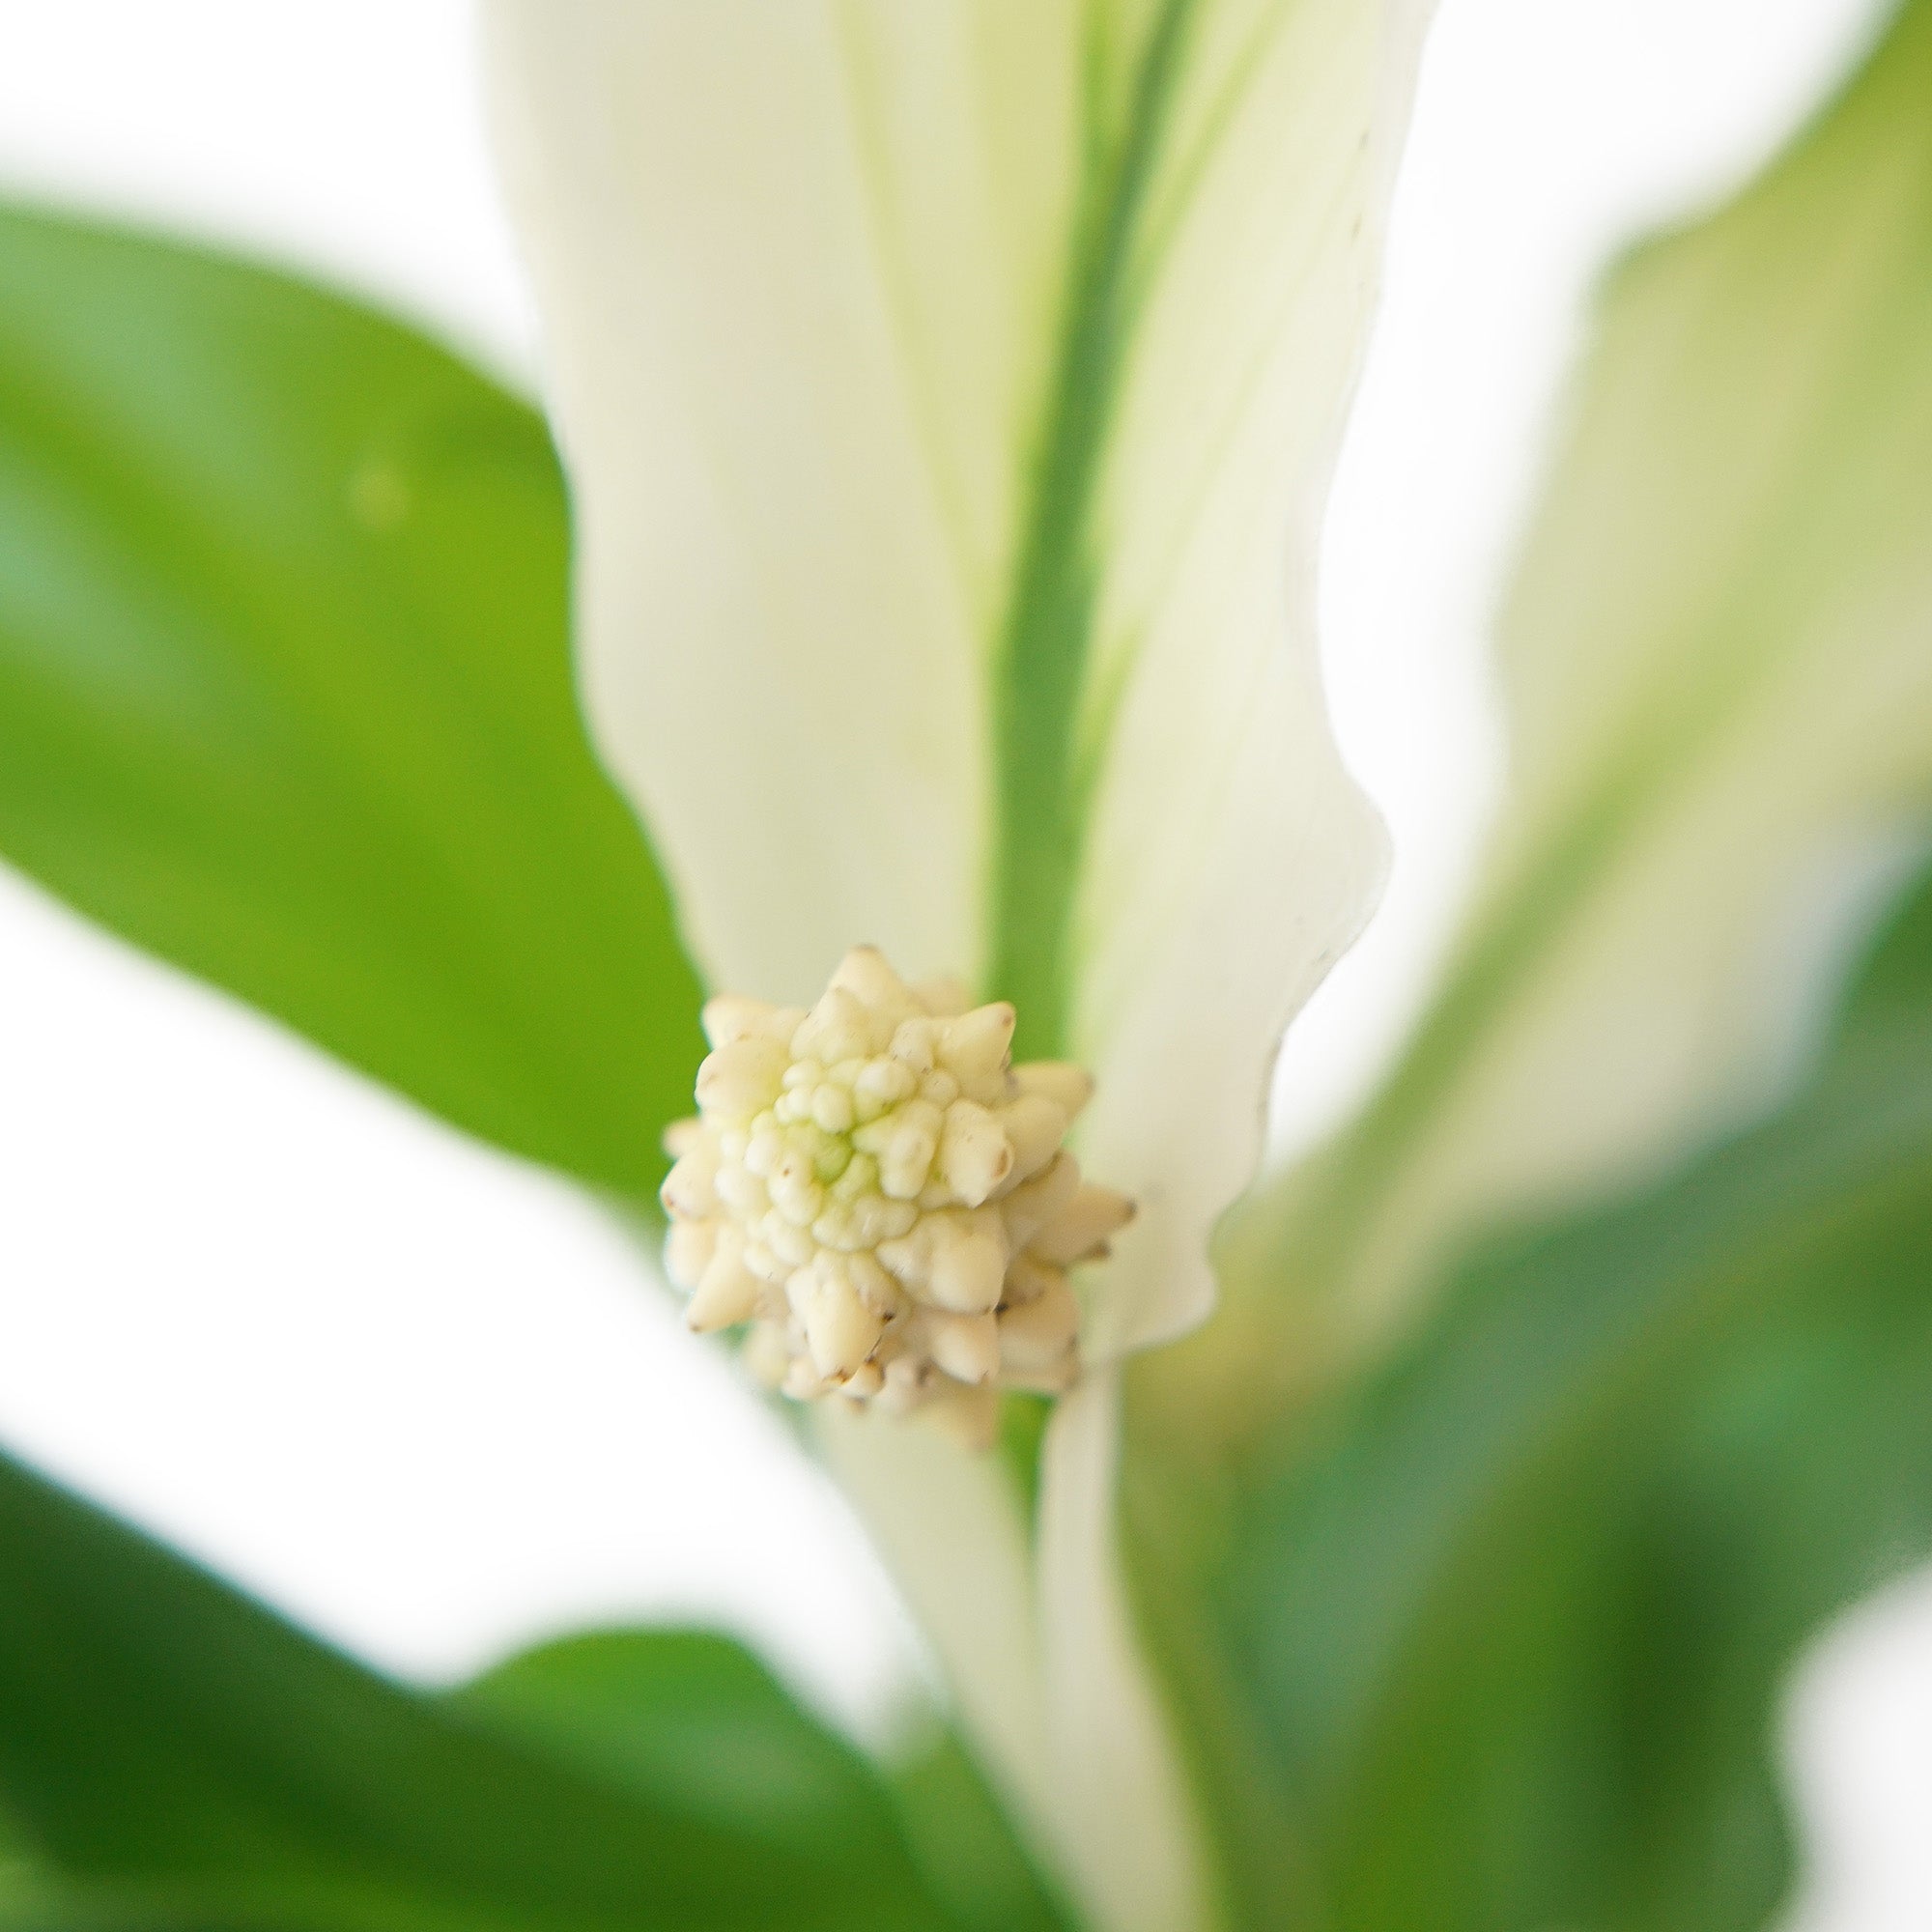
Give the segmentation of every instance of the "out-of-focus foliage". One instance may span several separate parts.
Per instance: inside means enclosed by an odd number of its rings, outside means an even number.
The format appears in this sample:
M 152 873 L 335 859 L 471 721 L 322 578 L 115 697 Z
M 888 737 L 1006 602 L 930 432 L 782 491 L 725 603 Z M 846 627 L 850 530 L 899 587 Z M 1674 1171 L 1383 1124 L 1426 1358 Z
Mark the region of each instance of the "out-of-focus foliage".
M 698 989 L 673 936 L 667 895 L 633 817 L 593 762 L 576 707 L 567 639 L 567 502 L 544 427 L 535 412 L 406 328 L 280 275 L 176 246 L 23 213 L 0 213 L 0 852 L 89 915 L 259 1006 L 469 1130 L 607 1189 L 646 1195 L 660 1173 L 656 1134 L 689 1100 Z
M 839 1831 L 841 1818 L 872 1812 L 881 1831 L 889 1814 L 875 1776 L 859 1756 L 803 1715 L 761 1663 L 723 1636 L 695 1632 L 607 1632 L 565 1638 L 513 1658 L 469 1687 L 460 1703 L 475 1715 L 628 1788 L 652 1804 L 713 1806 L 750 1821 L 809 1856 Z
M 1253 1275 L 1271 1340 L 1221 1323 L 1226 1350 L 1271 1349 L 1290 1378 L 1386 1333 L 1414 1304 L 1442 1246 L 1489 1216 L 1638 1179 L 1771 1095 L 1811 1016 L 1791 939 L 1816 918 L 1807 896 L 1847 856 L 1932 800 L 1932 4 L 1912 0 L 1853 83 L 1758 181 L 1714 216 L 1636 249 L 1611 276 L 1565 440 L 1505 614 L 1502 661 L 1512 726 L 1514 778 L 1479 897 L 1438 996 L 1380 1095 L 1332 1151 L 1252 1212 L 1227 1252 L 1233 1284 Z
M 1002 1921 L 957 1914 L 926 1878 L 899 1824 L 901 1803 L 863 1759 L 817 1728 L 756 1664 L 723 1639 L 643 1634 L 554 1646 L 448 1699 L 406 1691 L 362 1670 L 161 1548 L 0 1459 L 0 1801 L 39 1872 L 23 1882 L 86 1913 L 151 1915 L 167 1922 L 377 1928 L 579 1928 L 824 1927 L 961 1932 Z M 992 1864 L 1009 1875 L 1018 1927 L 1052 1923 L 1009 1840 Z M 983 1809 L 966 1824 L 983 1849 Z
M 885 1773 L 804 1715 L 761 1664 L 731 1640 L 699 1632 L 614 1631 L 574 1636 L 515 1657 L 468 1688 L 459 1704 L 658 1803 L 716 1805 L 810 1857 L 863 1817 L 882 1839 L 901 1831 L 926 1864 L 928 1880 L 965 1924 L 990 1932 L 1044 1932 L 1061 1922 L 976 1772 L 952 1740 L 936 1727 L 917 1737 Z
M 1601 1932 L 1742 1932 L 1764 1923 L 1789 1877 L 1792 1848 L 1772 1768 L 1775 1695 L 1797 1646 L 1831 1613 L 1932 1551 L 1932 883 L 1927 883 L 1862 974 L 1823 1067 L 1780 1114 L 1656 1188 L 1580 1220 L 1494 1241 L 1444 1283 L 1436 1319 L 1365 1386 L 1309 1417 L 1278 1462 L 1230 1497 L 1210 1624 L 1253 1721 L 1252 1742 L 1303 1842 L 1327 1923 L 1352 1932 L 1579 1925 Z
M 1854 835 L 1928 822 L 1932 777 L 1932 5 L 1917 0 L 1835 105 L 1731 208 L 1634 254 L 1614 277 L 1571 437 L 1510 611 L 1520 783 L 1470 936 L 1405 1061 L 1355 1129 L 1239 1233 L 1232 1317 L 1178 1361 L 1146 1363 L 1130 1492 L 1142 1579 L 1254 1923 L 1513 1932 L 1552 1925 L 1708 1932 L 1762 1925 L 1788 1879 L 1791 1848 L 1770 1764 L 1776 1690 L 1798 1644 L 1833 1610 L 1932 1548 L 1932 885 L 1921 891 L 1844 1002 L 1828 1046 L 1767 1048 L 1780 965 L 1766 944 L 1774 909 Z M 1624 1197 L 1469 1248 L 1464 1217 L 1596 1160 L 1598 1195 L 1640 1143 L 1654 1165 Z M 1319 1366 L 1269 1356 L 1325 1332 L 1360 1344 L 1401 1300 L 1410 1317 L 1387 1360 L 1344 1348 Z M 1750 1055 L 1791 1085 L 1714 1149 L 1710 1108 L 1740 1103 Z M 1664 1126 L 1706 1131 L 1705 1151 L 1662 1159 Z

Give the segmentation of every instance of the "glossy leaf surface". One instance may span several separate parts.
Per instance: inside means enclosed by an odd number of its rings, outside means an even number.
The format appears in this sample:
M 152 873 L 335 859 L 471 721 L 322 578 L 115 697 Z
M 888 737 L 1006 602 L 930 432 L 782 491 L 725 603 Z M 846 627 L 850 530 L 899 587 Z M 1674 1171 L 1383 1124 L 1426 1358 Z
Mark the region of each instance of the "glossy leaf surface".
M 807 1856 L 821 1855 L 829 1843 L 844 1843 L 855 1859 L 868 1855 L 853 1821 L 886 1843 L 902 1831 L 962 1924 L 994 1932 L 1048 1932 L 1062 1922 L 968 1759 L 940 1732 L 919 1736 L 892 1763 L 887 1776 L 807 1716 L 759 1662 L 724 1636 L 695 1631 L 605 1631 L 565 1638 L 515 1657 L 468 1687 L 457 1698 L 458 1707 L 656 1803 L 692 1804 L 743 1819 Z
M 472 1133 L 618 1193 L 647 1193 L 658 1172 L 657 1131 L 689 1097 L 697 988 L 673 936 L 665 891 L 633 817 L 593 762 L 578 717 L 567 648 L 567 503 L 543 425 L 531 410 L 407 328 L 287 277 L 191 249 L 49 218 L 0 212 L 0 853 L 96 920 L 247 1000 Z
M 229 1919 L 351 1927 L 645 1928 L 860 1927 L 926 1932 L 957 1924 L 929 1895 L 864 1763 L 820 1734 L 774 1690 L 746 1696 L 758 1672 L 715 1645 L 696 1658 L 679 1637 L 632 1671 L 624 1717 L 639 1731 L 626 1759 L 534 1747 L 469 1704 L 411 1692 L 368 1673 L 166 1550 L 12 1463 L 0 1463 L 0 1798 L 47 1865 L 82 1891 Z M 746 1787 L 719 1770 L 729 1763 L 811 1769 L 811 1830 L 779 1816 L 772 1777 Z M 633 1638 L 634 1659 L 652 1652 L 652 1639 Z

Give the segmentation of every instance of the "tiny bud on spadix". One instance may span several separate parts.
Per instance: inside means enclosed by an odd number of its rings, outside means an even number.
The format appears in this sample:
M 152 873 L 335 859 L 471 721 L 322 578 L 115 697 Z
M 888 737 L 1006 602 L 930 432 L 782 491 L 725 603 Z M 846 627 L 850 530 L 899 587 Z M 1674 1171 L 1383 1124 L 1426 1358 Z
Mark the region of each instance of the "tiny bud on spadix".
M 841 962 L 821 1001 L 808 1011 L 728 994 L 707 1002 L 702 1020 L 711 1048 L 696 1076 L 697 1120 L 676 1122 L 665 1139 L 677 1159 L 661 1196 L 670 1220 L 667 1270 L 689 1294 L 688 1321 L 701 1330 L 751 1323 L 745 1358 L 763 1381 L 798 1399 L 837 1398 L 893 1414 L 919 1410 L 966 1440 L 990 1441 L 1001 1387 L 1060 1392 L 1077 1376 L 1079 1308 L 1065 1269 L 1097 1256 L 1133 1212 L 1126 1199 L 1085 1179 L 1062 1140 L 1093 1091 L 1082 1069 L 1058 1063 L 1009 1064 L 1016 1014 L 1005 1002 L 975 1007 L 955 981 L 903 983 L 875 948 L 858 948 Z

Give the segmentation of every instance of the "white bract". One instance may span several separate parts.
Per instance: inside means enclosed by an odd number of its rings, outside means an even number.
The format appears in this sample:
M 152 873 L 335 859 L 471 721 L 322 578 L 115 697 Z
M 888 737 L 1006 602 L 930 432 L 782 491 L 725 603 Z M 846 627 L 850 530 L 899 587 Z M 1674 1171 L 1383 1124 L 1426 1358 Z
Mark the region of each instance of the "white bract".
M 1270 1064 L 1286 1022 L 1367 918 L 1384 872 L 1380 827 L 1338 761 L 1315 674 L 1313 577 L 1325 491 L 1373 295 L 1382 215 L 1426 14 L 1420 0 L 494 0 L 485 12 L 499 152 L 545 325 L 549 385 L 576 504 L 578 620 L 586 711 L 601 752 L 640 808 L 677 893 L 687 942 L 714 986 L 803 1008 L 856 942 L 873 942 L 914 982 L 950 975 L 1017 1008 L 1022 1055 L 1074 1062 L 1096 1085 L 1071 1142 L 1084 1165 L 1138 1206 L 1085 1305 L 1078 1347 L 1090 1370 L 1189 1328 L 1212 1308 L 1209 1231 L 1254 1171 Z M 1100 1923 L 1176 1931 L 1207 1915 L 1192 1821 L 1122 1615 L 1109 1535 L 1117 1376 L 1091 1373 L 1053 1425 L 1034 1570 L 936 1545 L 888 1428 L 838 1429 L 837 1460 L 939 1642 L 981 1750 Z M 984 1497 L 961 1521 L 1020 1510 L 996 1463 L 946 1479 Z M 788 1273 L 785 1361 L 840 1367 L 857 1341 L 793 1333 Z M 947 1614 L 961 1586 L 982 1598 L 970 1630 Z M 1079 1714 L 1115 1713 L 1104 1747 Z

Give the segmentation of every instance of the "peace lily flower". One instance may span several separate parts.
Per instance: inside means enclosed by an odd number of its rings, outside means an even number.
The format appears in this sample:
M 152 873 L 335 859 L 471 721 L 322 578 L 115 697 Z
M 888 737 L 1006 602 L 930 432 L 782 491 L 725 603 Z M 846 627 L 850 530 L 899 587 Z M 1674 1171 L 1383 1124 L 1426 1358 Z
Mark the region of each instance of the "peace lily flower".
M 1111 1517 L 1120 1358 L 1187 1331 L 1211 1310 L 1208 1233 L 1254 1171 L 1269 1067 L 1285 1023 L 1367 918 L 1384 869 L 1380 832 L 1329 740 L 1315 669 L 1311 590 L 1324 491 L 1371 300 L 1378 236 L 1425 14 L 1405 0 L 939 0 L 839 8 L 798 0 L 493 0 L 487 41 L 505 175 L 545 323 L 552 401 L 575 493 L 583 701 L 601 750 L 651 828 L 714 1001 L 698 1122 L 677 1133 L 669 1258 L 701 1327 L 755 1321 L 754 1357 L 794 1395 L 833 1394 L 820 1433 L 946 1662 L 963 1720 L 1028 1826 L 1099 1924 L 1180 1928 L 1211 1916 L 1197 1833 L 1116 1575 Z M 849 1407 L 952 1407 L 983 1440 L 995 1384 L 1058 1388 L 1033 1536 L 998 1458 Z M 1109 1248 L 1084 1274 L 1077 1323 L 1059 1270 Z
M 1065 1918 L 1097 1930 L 1464 1921 L 1596 1924 L 1629 1897 L 1719 1896 L 1674 1852 L 1725 1833 L 1720 1918 L 1774 1910 L 1793 1843 L 1764 1772 L 1765 1718 L 1812 1618 L 1922 1554 L 1923 1282 L 1932 1269 L 1932 883 L 1922 878 L 1825 1018 L 1824 957 L 1932 800 L 1932 0 L 1910 0 L 1829 106 L 1732 202 L 1628 254 L 1606 288 L 1567 435 L 1500 626 L 1513 776 L 1460 941 L 1394 1070 L 1329 1144 L 1242 1196 L 1273 1031 L 1373 896 L 1376 837 L 1327 747 L 1309 667 L 1309 564 L 1417 21 L 1312 0 L 570 0 L 492 16 L 506 141 L 541 278 L 581 517 L 584 682 L 599 737 L 675 870 L 710 1001 L 677 940 L 662 868 L 585 738 L 564 654 L 569 513 L 542 420 L 412 329 L 271 270 L 84 220 L 1 208 L 0 852 L 84 913 L 233 993 L 489 1145 L 642 1209 L 671 1125 L 662 1256 L 697 1328 L 728 1331 L 854 1495 L 930 1636 L 955 1709 L 867 1761 L 831 1739 L 742 1648 L 690 1632 L 599 1632 L 524 1654 L 451 1693 L 384 1683 L 0 1454 L 0 1743 L 23 1881 L 73 1907 L 151 1884 L 203 1918 L 354 1896 L 395 1922 L 941 1925 Z M 1150 1672 L 1117 1558 L 1116 1486 L 1172 1673 Z M 1640 1713 L 1645 1778 L 1600 1719 Z

